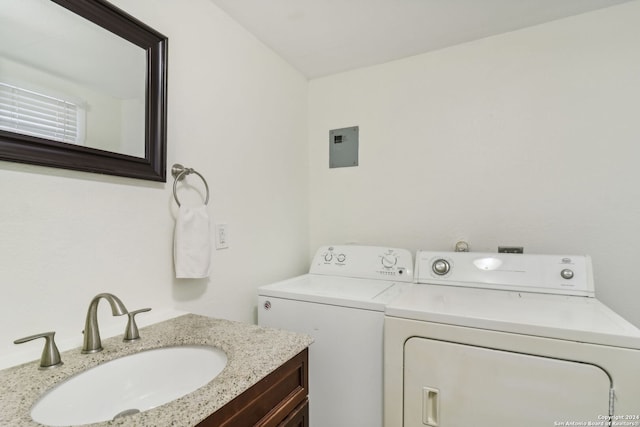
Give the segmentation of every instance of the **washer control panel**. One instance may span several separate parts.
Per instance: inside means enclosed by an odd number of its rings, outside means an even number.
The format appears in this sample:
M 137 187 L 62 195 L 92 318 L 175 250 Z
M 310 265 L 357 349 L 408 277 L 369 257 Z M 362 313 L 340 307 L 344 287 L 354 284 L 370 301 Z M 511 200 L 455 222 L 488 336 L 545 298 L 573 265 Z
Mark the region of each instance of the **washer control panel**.
M 595 296 L 591 261 L 590 257 L 582 255 L 542 255 L 498 253 L 448 252 L 417 251 L 415 272 L 418 283 L 510 290 L 528 292 L 548 293 L 591 297 Z
M 339 276 L 356 278 L 377 279 L 407 282 L 413 282 L 413 260 L 411 252 L 407 249 L 372 246 L 350 245 L 332 245 L 319 248 L 312 261 L 309 273 L 315 274 Z

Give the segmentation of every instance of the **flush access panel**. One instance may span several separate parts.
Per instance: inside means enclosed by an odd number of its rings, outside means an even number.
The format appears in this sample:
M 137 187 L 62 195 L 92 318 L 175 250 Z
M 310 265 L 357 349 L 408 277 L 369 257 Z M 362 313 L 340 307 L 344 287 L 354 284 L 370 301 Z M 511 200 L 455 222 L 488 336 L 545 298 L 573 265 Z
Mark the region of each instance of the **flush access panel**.
M 359 127 L 356 126 L 345 128 L 330 130 L 330 168 L 349 167 L 358 166 L 359 131 Z

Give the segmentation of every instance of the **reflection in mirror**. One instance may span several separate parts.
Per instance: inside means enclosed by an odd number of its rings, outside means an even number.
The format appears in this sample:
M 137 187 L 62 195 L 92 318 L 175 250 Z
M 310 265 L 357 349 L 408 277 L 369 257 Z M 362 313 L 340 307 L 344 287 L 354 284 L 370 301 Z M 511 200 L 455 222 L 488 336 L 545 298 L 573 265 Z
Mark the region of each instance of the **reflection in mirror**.
M 32 135 L 138 157 L 144 157 L 144 144 L 145 50 L 84 19 L 48 0 L 0 0 L 0 4 L 7 3 L 0 17 L 0 77 L 0 128 L 13 132 Z
M 166 38 L 103 0 L 0 0 L 0 159 L 165 181 L 166 97 Z

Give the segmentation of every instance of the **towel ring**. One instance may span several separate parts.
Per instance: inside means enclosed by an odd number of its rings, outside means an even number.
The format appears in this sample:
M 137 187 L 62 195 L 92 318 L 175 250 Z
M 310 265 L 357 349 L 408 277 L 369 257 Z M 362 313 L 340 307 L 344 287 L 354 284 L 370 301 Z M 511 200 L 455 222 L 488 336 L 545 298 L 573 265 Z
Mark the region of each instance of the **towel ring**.
M 203 182 L 205 186 L 206 190 L 206 196 L 204 204 L 208 206 L 209 196 L 209 187 L 207 182 L 205 178 L 198 172 L 192 168 L 187 168 L 180 164 L 175 163 L 172 167 L 171 172 L 174 178 L 173 191 L 174 198 L 179 208 L 181 206 L 177 194 L 177 183 L 185 177 L 190 174 L 195 174 L 199 176 Z

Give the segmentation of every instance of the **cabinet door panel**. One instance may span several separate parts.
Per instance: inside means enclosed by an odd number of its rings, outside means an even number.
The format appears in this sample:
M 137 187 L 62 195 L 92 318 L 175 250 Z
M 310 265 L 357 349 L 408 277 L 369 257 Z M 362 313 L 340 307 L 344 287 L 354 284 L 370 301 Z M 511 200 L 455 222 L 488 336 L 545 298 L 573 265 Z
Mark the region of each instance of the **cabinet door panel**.
M 308 390 L 308 349 L 305 350 L 278 368 L 266 377 L 201 422 L 197 427 L 247 427 L 251 426 L 270 427 L 278 426 L 307 400 Z
M 292 412 L 278 427 L 309 427 L 309 404 L 307 400 Z

